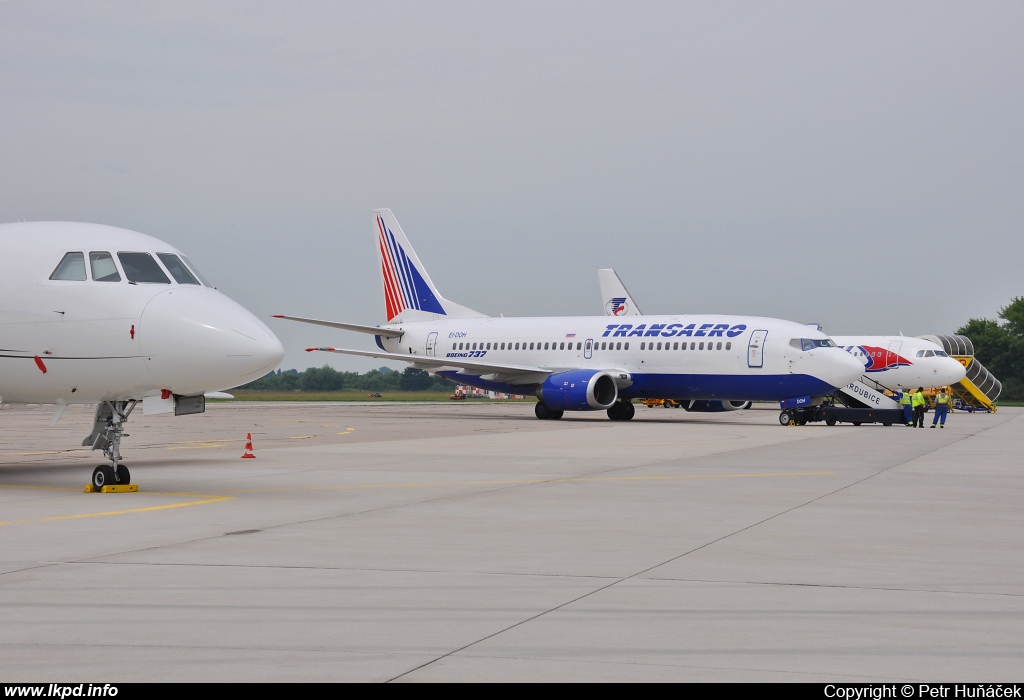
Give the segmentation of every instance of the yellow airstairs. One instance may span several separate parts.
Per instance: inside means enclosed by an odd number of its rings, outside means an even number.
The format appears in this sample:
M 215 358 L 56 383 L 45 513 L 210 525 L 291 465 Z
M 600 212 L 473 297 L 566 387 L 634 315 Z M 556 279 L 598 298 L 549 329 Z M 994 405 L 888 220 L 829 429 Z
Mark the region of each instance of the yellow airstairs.
M 963 364 L 967 371 L 965 378 L 958 383 L 951 386 L 952 395 L 968 406 L 982 410 L 995 412 L 997 408 L 997 401 L 1002 389 L 1001 382 L 990 373 L 974 356 L 973 343 L 964 335 L 925 335 L 920 337 L 940 345 L 949 355 Z

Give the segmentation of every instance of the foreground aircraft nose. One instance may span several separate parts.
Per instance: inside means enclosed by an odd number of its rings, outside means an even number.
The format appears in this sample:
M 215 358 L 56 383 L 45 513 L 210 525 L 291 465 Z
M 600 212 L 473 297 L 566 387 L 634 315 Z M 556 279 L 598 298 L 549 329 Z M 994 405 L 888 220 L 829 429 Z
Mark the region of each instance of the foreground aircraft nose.
M 852 382 L 860 379 L 864 373 L 864 366 L 862 362 L 845 351 L 837 348 L 831 354 L 831 383 L 835 388 L 847 386 Z
M 242 307 L 216 290 L 204 288 L 179 288 L 163 291 L 154 297 L 143 312 L 138 333 L 141 349 L 156 383 L 179 394 L 191 395 L 235 387 L 263 376 L 276 368 L 284 356 L 284 349 L 279 340 L 268 327 Z

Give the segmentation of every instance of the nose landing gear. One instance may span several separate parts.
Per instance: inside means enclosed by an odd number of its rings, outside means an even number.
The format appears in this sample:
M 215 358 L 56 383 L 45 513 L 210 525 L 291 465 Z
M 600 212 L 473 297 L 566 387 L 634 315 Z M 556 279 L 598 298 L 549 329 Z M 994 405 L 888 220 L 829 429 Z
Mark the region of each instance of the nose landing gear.
M 120 464 L 120 444 L 122 437 L 128 436 L 124 431 L 124 425 L 137 402 L 133 400 L 103 402 L 97 408 L 92 433 L 83 441 L 82 445 L 101 450 L 112 464 L 97 466 L 92 475 L 91 486 L 93 491 L 103 491 L 104 487 L 128 487 L 130 483 L 130 472 L 125 465 Z

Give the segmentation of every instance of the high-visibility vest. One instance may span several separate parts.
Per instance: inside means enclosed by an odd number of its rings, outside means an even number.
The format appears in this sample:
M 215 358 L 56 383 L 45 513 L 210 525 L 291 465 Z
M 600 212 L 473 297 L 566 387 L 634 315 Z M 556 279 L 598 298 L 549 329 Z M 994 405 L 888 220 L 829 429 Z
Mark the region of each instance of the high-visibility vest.
M 908 392 L 902 392 L 899 401 L 900 405 L 911 405 L 912 401 L 912 395 Z
M 950 398 L 948 394 L 939 394 L 936 398 L 936 404 L 945 406 L 949 401 Z
M 915 407 L 923 405 L 926 405 L 926 401 L 922 392 L 915 392 L 912 397 L 912 405 Z

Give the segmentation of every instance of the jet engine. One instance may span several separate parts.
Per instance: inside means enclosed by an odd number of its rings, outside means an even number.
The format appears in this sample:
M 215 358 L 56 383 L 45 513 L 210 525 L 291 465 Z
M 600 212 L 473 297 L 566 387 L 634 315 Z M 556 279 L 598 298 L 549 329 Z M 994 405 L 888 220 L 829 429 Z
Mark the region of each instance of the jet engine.
M 751 405 L 751 401 L 729 401 L 707 400 L 695 400 L 687 402 L 683 401 L 683 406 L 687 412 L 718 412 L 748 409 Z
M 612 375 L 606 372 L 590 370 L 573 370 L 550 375 L 537 390 L 537 395 L 551 410 L 605 410 L 614 405 L 618 398 L 618 389 Z

